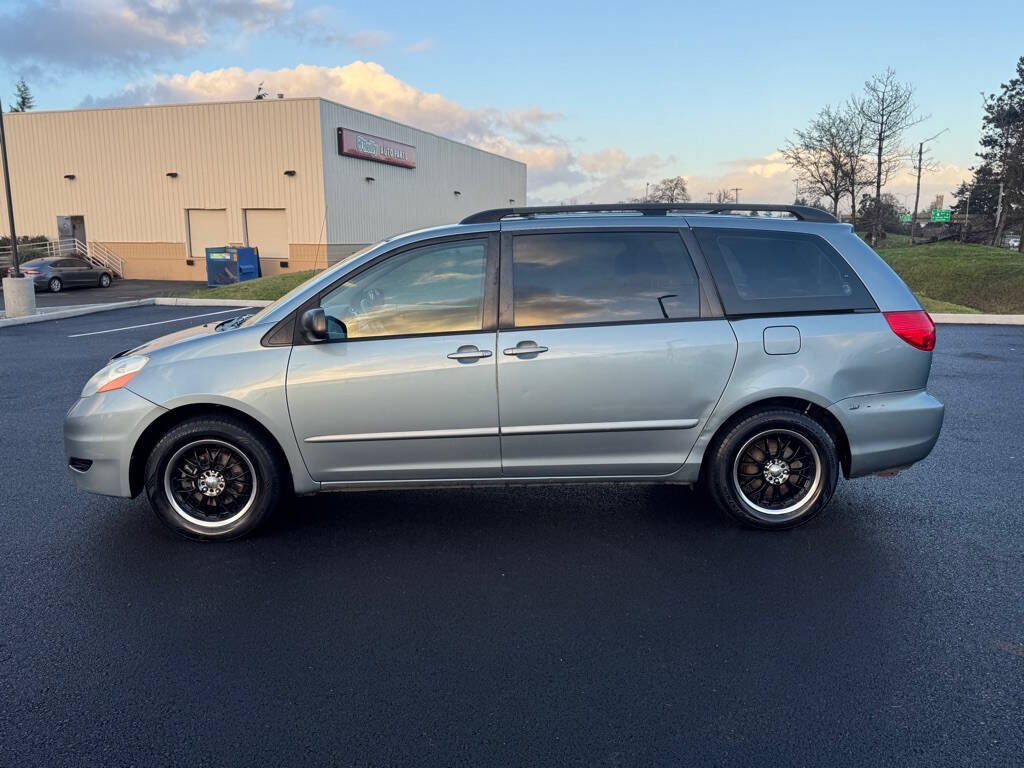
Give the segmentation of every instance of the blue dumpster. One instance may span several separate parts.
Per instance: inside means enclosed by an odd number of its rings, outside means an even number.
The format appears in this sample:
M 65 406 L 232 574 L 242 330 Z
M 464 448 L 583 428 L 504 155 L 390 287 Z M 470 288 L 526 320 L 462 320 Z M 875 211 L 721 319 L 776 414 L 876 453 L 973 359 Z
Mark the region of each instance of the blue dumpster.
M 253 279 L 260 277 L 260 268 L 257 250 L 252 247 L 230 247 L 226 246 L 206 248 L 207 281 L 208 286 L 226 285 Z

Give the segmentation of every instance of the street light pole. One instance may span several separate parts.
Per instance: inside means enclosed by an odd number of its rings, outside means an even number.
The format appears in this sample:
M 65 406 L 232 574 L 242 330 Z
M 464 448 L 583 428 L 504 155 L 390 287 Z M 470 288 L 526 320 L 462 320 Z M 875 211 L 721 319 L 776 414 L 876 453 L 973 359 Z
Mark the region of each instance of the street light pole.
M 6 201 L 8 213 L 11 242 L 12 261 L 11 276 L 16 278 L 21 277 L 14 216 L 13 211 L 9 169 L 4 128 L 2 103 L 0 103 L 0 156 L 2 156 L 2 164 L 5 183 Z

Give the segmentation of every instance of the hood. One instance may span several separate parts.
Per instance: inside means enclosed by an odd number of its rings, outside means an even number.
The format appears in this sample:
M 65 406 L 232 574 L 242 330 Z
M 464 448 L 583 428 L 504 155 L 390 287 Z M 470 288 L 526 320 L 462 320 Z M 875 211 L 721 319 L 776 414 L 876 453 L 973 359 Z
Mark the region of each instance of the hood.
M 159 337 L 134 348 L 128 349 L 118 353 L 115 358 L 131 354 L 142 354 L 147 355 L 153 352 L 175 346 L 192 339 L 210 335 L 217 332 L 217 323 L 213 322 L 178 331 Z

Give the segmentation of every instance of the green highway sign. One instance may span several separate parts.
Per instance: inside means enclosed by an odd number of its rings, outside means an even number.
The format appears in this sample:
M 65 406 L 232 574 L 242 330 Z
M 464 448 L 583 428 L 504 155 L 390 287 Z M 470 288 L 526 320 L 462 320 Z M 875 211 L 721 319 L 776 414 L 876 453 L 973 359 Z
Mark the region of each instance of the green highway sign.
M 911 222 L 912 218 L 912 214 L 901 214 L 899 217 L 899 221 L 903 223 L 907 223 Z
M 931 212 L 931 222 L 951 222 L 951 209 L 933 209 Z

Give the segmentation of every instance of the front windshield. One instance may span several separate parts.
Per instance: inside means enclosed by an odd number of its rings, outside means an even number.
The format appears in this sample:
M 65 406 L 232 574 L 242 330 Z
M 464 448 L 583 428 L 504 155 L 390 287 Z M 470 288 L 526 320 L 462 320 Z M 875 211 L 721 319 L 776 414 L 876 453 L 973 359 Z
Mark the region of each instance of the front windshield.
M 247 318 L 241 325 L 246 327 L 260 323 L 262 319 L 303 291 L 315 280 L 319 280 L 326 273 L 339 271 L 346 265 L 381 244 L 377 243 L 358 250 L 347 256 L 323 272 L 318 272 L 289 291 L 269 305 Z

